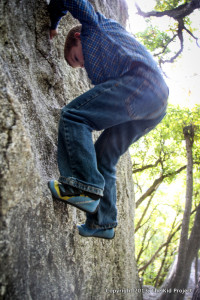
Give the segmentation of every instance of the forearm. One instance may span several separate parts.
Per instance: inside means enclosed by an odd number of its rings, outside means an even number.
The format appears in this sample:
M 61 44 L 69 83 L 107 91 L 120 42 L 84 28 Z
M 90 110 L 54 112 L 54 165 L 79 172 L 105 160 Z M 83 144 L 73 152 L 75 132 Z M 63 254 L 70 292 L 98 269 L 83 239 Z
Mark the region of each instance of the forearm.
M 70 12 L 74 18 L 78 19 L 82 24 L 87 23 L 91 25 L 96 25 L 98 21 L 97 20 L 97 16 L 92 5 L 86 0 L 51 0 L 49 5 L 49 9 L 51 21 L 51 28 L 54 29 L 57 27 L 60 20 L 67 12 L 67 11 L 71 11 Z

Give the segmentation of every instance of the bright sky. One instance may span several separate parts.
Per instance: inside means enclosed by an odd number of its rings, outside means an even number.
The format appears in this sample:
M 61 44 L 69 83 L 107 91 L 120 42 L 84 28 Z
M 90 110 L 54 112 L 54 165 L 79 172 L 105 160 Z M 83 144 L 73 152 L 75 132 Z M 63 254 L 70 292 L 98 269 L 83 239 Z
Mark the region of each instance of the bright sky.
M 165 64 L 163 69 L 169 78 L 166 81 L 170 89 L 170 93 L 169 102 L 173 104 L 177 104 L 182 106 L 186 106 L 192 108 L 196 104 L 200 104 L 200 48 L 197 47 L 195 40 L 191 39 L 188 34 L 185 34 L 184 45 L 184 50 L 181 58 L 178 59 L 176 63 L 169 64 Z M 132 33 L 136 33 L 145 29 L 146 23 L 143 17 L 137 15 L 136 12 L 137 11 L 134 4 L 135 0 L 126 0 L 128 4 L 129 8 L 129 23 L 127 29 L 131 31 Z M 196 28 L 199 29 L 195 31 L 194 35 L 200 37 L 200 11 L 196 10 L 190 17 L 192 21 L 192 28 Z M 141 1 L 137 1 L 141 9 L 147 12 L 152 10 L 155 4 L 155 0 L 145 0 Z M 170 18 L 166 17 L 160 18 L 154 18 L 156 23 L 162 29 L 170 28 L 169 27 Z

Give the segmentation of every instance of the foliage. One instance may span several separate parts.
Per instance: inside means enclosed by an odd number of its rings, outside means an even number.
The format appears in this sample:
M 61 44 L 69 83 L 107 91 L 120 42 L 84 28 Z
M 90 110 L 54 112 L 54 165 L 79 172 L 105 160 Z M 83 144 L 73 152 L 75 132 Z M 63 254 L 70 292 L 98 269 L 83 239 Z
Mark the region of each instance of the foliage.
M 185 37 L 183 33 L 186 32 L 191 38 L 195 39 L 198 47 L 200 47 L 199 42 L 199 37 L 195 35 L 196 31 L 198 36 L 198 30 L 194 28 L 191 19 L 191 15 L 196 9 L 200 8 L 200 3 L 196 1 L 196 6 L 191 4 L 192 0 L 156 0 L 155 3 L 154 10 L 150 12 L 143 12 L 140 8 L 138 4 L 136 5 L 139 15 L 143 16 L 146 20 L 147 26 L 144 32 L 138 32 L 136 35 L 139 40 L 157 57 L 160 65 L 167 62 L 174 62 L 181 54 L 184 48 L 184 39 Z M 168 19 L 163 22 L 163 17 L 165 17 Z M 165 24 L 165 28 L 163 28 L 163 24 Z M 162 17 L 162 23 L 160 20 Z M 180 43 L 173 43 L 178 42 Z
M 179 5 L 186 4 L 184 3 L 188 3 L 191 1 L 189 0 L 156 0 L 156 2 L 155 9 L 159 11 L 162 11 L 169 10 L 173 9 Z
M 152 284 L 152 280 L 157 286 L 162 283 L 178 249 L 178 242 L 184 208 L 185 195 L 186 165 L 187 164 L 183 128 L 191 124 L 195 125 L 195 133 L 193 150 L 194 166 L 194 193 L 193 208 L 190 229 L 192 228 L 195 213 L 195 209 L 200 202 L 200 193 L 199 195 L 200 182 L 200 105 L 191 110 L 184 108 L 169 106 L 167 114 L 162 122 L 152 131 L 147 135 L 140 139 L 137 143 L 133 144 L 131 149 L 133 166 L 133 174 L 136 190 L 136 201 L 137 207 L 135 223 L 136 233 L 136 254 L 140 275 L 144 277 L 144 284 Z M 154 185 L 154 189 L 150 188 Z
M 146 28 L 144 32 L 140 32 L 136 34 L 137 36 L 150 51 L 156 56 L 160 55 L 159 54 L 165 46 L 165 45 L 169 45 L 168 44 L 171 39 L 171 37 L 165 32 L 159 30 L 158 26 L 154 26 L 154 28 L 150 22 L 147 28 Z M 169 47 L 166 47 L 165 52 L 165 53 L 169 53 L 170 51 Z

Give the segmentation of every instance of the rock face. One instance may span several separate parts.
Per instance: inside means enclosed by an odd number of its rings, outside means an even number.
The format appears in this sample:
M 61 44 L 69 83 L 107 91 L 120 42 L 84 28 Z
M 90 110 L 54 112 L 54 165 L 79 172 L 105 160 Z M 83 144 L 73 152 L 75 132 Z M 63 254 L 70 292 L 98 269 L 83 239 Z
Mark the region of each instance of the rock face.
M 128 152 L 123 156 L 118 165 L 118 190 L 119 226 L 117 227 L 115 239 L 110 241 L 92 238 L 88 239 L 79 236 L 76 229 L 76 224 L 85 221 L 84 213 L 57 201 L 53 201 L 47 186 L 47 181 L 54 178 L 58 178 L 56 159 L 58 119 L 61 107 L 91 87 L 84 70 L 74 70 L 67 66 L 63 58 L 63 50 L 64 38 L 69 29 L 77 23 L 70 15 L 66 16 L 61 23 L 59 36 L 52 42 L 48 36 L 49 19 L 47 11 L 47 3 L 43 0 L 2 0 L 0 4 L 0 68 L 0 155 L 1 237 L 1 256 L 0 276 L 1 282 L 0 299 L 30 300 L 107 299 L 141 299 L 140 295 L 135 291 L 138 287 L 138 280 L 136 266 L 134 258 L 134 197 L 132 185 L 130 158 Z M 125 0 L 92 1 L 96 9 L 124 24 L 127 18 L 127 8 Z

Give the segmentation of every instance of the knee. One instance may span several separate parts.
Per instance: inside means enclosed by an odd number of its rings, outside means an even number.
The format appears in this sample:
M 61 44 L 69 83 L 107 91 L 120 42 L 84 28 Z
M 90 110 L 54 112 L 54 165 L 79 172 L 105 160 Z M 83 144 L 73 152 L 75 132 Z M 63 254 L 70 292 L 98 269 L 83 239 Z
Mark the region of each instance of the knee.
M 64 106 L 61 110 L 60 114 L 60 118 L 64 119 L 63 118 L 67 120 L 68 119 L 70 119 L 74 117 L 72 116 L 77 114 L 76 113 L 74 109 L 71 109 L 69 105 Z

